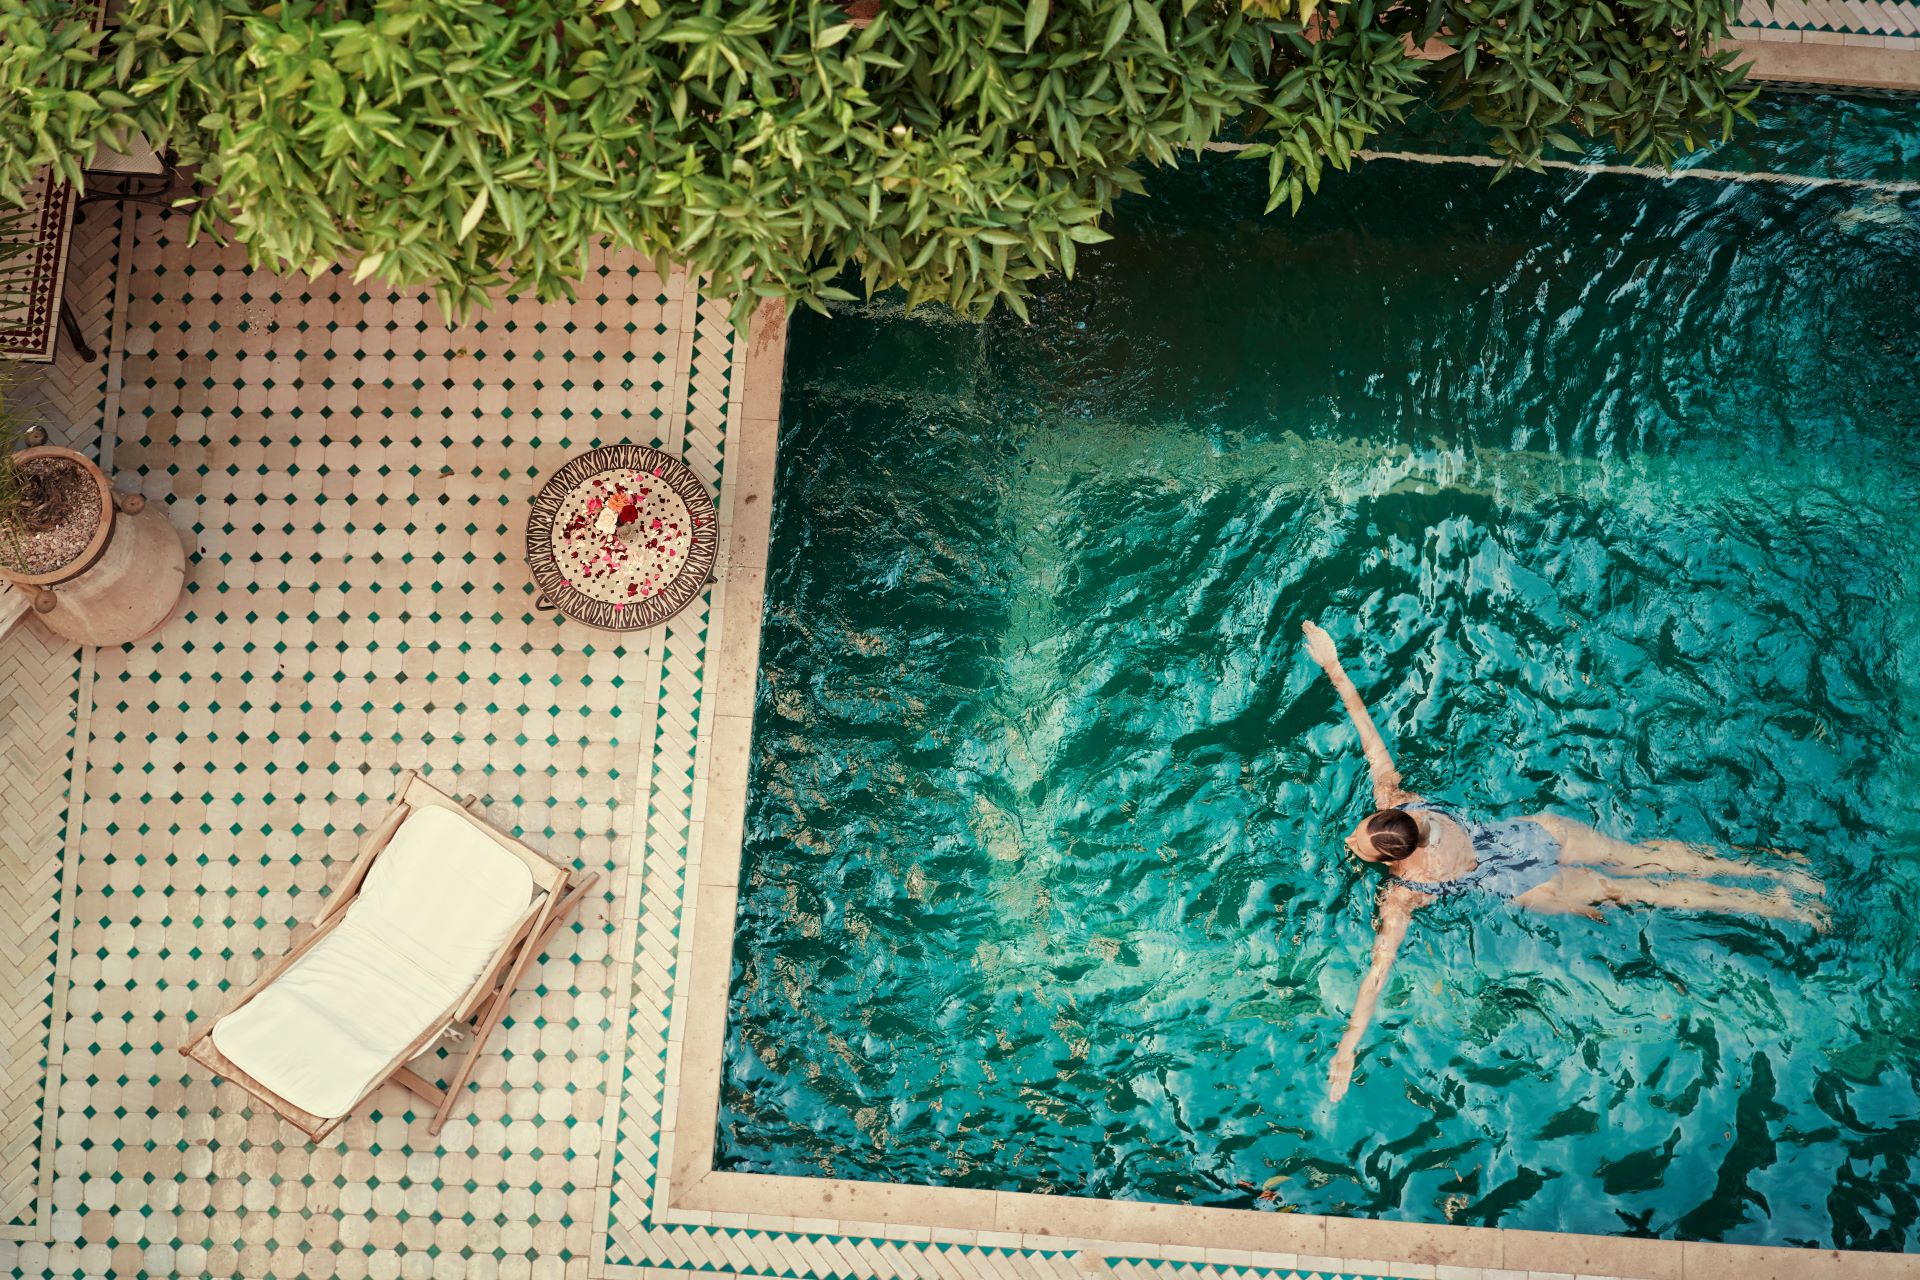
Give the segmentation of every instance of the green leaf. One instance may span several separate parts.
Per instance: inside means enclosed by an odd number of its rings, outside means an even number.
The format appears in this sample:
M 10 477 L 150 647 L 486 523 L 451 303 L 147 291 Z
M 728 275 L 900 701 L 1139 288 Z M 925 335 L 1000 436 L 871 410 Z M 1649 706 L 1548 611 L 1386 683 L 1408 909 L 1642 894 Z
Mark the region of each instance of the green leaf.
M 464 215 L 459 225 L 457 239 L 463 242 L 478 225 L 486 211 L 489 197 L 487 189 L 483 187 L 478 193 Z
M 1133 9 L 1142 29 L 1164 54 L 1168 49 L 1165 27 L 1155 3 L 1151 0 L 1133 0 Z
M 1103 58 L 1110 54 L 1127 32 L 1132 18 L 1132 6 L 1130 0 L 1121 0 L 1113 8 L 1112 16 L 1109 20 L 1103 44 L 1100 52 Z
M 1025 15 L 1023 49 L 1030 50 L 1038 39 L 1047 21 L 1050 10 L 1050 0 L 1028 0 Z

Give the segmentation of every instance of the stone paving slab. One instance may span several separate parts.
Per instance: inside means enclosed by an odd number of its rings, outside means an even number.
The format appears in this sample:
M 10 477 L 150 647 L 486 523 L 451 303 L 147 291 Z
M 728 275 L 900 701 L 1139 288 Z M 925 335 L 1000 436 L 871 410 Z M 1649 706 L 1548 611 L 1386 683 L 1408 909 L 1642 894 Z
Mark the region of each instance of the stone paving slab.
M 1910 0 L 1743 0 L 1728 39 L 1749 61 L 1755 79 L 1824 86 L 1874 88 L 1920 93 L 1920 4 Z

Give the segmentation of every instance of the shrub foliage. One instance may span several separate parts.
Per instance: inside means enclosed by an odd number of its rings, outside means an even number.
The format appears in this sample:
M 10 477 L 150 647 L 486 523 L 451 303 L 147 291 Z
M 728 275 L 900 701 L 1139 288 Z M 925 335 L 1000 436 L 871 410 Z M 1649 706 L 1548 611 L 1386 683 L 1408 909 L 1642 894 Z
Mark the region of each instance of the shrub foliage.
M 866 281 L 977 315 L 1002 299 L 1015 308 L 1034 277 L 1073 269 L 1077 246 L 1105 239 L 1101 223 L 1117 196 L 1140 186 L 1139 163 L 1167 164 L 1229 135 L 1267 165 L 1275 203 L 1295 204 L 1419 98 L 1475 114 L 1510 165 L 1597 136 L 1659 163 L 1730 125 L 1751 95 L 1729 54 L 1714 51 L 1736 0 L 1343 0 L 1150 0 L 885 0 L 865 25 L 831 4 L 778 0 L 129 0 L 107 34 L 90 29 L 85 0 L 0 0 L 0 195 L 13 199 L 38 167 L 54 164 L 75 181 L 96 144 L 132 127 L 199 168 L 195 224 L 238 237 L 260 263 L 311 269 L 341 261 L 395 285 L 435 284 L 451 311 L 465 311 L 508 282 L 555 297 L 581 272 L 586 246 L 601 238 L 707 274 L 745 310 L 763 296 L 820 304 L 847 263 Z

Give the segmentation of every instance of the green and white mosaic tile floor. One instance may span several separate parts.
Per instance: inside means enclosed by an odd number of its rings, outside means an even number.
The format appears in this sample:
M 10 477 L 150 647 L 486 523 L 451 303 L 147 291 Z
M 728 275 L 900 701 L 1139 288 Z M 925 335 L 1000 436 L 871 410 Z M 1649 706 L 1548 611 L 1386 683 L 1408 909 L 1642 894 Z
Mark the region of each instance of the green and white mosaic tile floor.
M 164 503 L 194 551 L 184 605 L 157 635 L 125 648 L 74 654 L 30 621 L 0 641 L 5 882 L 18 927 L 0 977 L 16 1029 L 0 1077 L 0 1187 L 12 1216 L 0 1232 L 0 1275 L 410 1278 L 719 1276 L 943 1279 L 1288 1276 L 1313 1268 L 1454 1280 L 1516 1280 L 1526 1273 L 1131 1246 L 871 1222 L 668 1211 L 659 1187 L 670 1159 L 686 954 L 711 752 L 707 651 L 739 586 L 742 617 L 757 617 L 757 570 L 729 565 L 736 476 L 770 477 L 775 387 L 746 387 L 747 354 L 717 301 L 622 256 L 597 256 L 579 303 L 546 306 L 520 298 L 450 331 L 425 298 L 374 295 L 338 272 L 310 281 L 253 273 L 232 250 L 184 243 L 179 221 L 147 211 L 85 230 L 79 275 L 87 318 L 110 326 L 97 366 L 64 354 L 38 390 L 58 438 L 97 448 L 110 471 Z M 209 1079 L 174 1049 L 309 918 L 406 768 L 485 799 L 495 820 L 606 878 L 514 998 L 508 1023 L 485 1048 L 470 1097 L 436 1140 L 408 1094 L 389 1086 L 328 1145 L 308 1149 L 235 1087 Z M 681 454 L 719 494 L 723 562 L 709 595 L 664 629 L 622 641 L 539 613 L 521 555 L 526 502 L 543 476 L 579 450 L 627 439 Z M 728 457 L 742 420 L 767 423 L 765 456 Z
M 684 453 L 711 485 L 720 481 L 724 429 L 690 393 L 695 382 L 726 386 L 731 336 L 683 286 L 634 263 L 598 261 L 581 303 L 554 309 L 518 301 L 450 333 L 424 299 L 368 296 L 339 273 L 310 282 L 253 274 L 235 252 L 182 243 L 179 221 L 143 214 L 120 243 L 127 310 L 114 338 L 119 394 L 110 470 L 162 501 L 196 553 L 184 607 L 149 641 L 93 654 L 81 682 L 80 821 L 65 850 L 71 873 L 61 1077 L 47 1204 L 0 1251 L 14 1275 L 585 1275 L 596 1233 L 614 995 L 615 901 L 658 727 L 662 644 L 700 645 L 704 604 L 671 636 L 610 637 L 536 613 L 520 554 L 526 500 L 548 469 L 599 441 L 639 440 Z M 469 792 L 547 851 L 610 875 L 520 993 L 478 1072 L 472 1099 L 435 1142 L 404 1092 L 389 1089 L 330 1146 L 308 1151 L 229 1085 L 216 1085 L 173 1052 L 190 1025 L 288 942 L 407 767 Z

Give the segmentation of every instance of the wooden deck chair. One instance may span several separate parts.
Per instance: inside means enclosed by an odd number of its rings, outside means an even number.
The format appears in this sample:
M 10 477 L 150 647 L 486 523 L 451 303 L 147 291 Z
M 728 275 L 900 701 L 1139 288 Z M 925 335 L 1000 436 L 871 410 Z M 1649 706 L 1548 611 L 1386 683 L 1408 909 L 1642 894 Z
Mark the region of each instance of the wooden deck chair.
M 181 1046 L 181 1053 L 247 1090 L 315 1143 L 330 1133 L 380 1085 L 391 1079 L 436 1107 L 428 1132 L 438 1133 L 465 1089 L 486 1041 L 505 1013 L 521 974 L 598 878 L 558 866 L 409 771 L 404 775 L 392 809 L 367 838 L 349 873 L 316 919 L 313 932 L 245 989 L 226 1011 Z M 471 1027 L 470 1046 L 444 1090 L 409 1066 L 454 1026 Z

